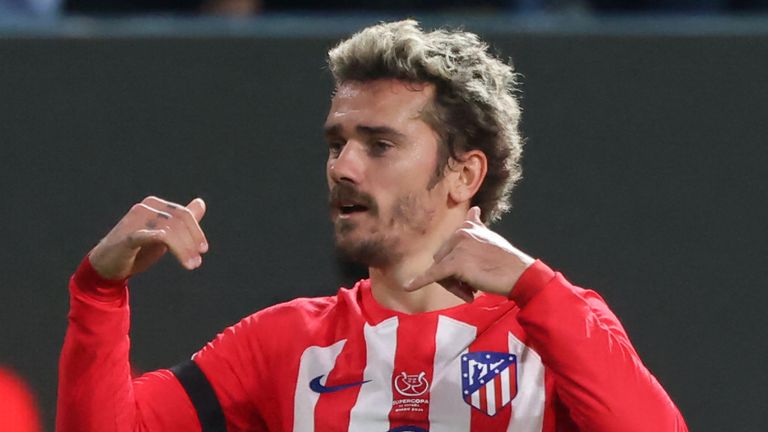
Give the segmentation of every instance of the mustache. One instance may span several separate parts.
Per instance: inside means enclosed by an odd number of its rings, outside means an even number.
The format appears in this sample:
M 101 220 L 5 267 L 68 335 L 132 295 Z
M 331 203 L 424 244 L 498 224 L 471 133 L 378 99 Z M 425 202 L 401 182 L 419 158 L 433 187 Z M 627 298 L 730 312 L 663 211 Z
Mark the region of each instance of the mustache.
M 377 204 L 372 196 L 357 189 L 356 187 L 349 183 L 339 183 L 331 189 L 329 196 L 329 208 L 337 208 L 343 202 L 351 202 L 366 207 L 371 213 L 376 214 L 378 210 Z

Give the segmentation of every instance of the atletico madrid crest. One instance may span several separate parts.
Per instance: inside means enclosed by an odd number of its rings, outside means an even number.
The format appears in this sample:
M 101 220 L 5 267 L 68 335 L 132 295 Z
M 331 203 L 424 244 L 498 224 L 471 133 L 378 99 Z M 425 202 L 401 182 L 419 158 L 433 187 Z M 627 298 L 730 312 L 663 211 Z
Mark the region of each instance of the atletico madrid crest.
M 517 360 L 515 355 L 507 353 L 493 352 L 474 352 L 463 354 L 461 359 L 462 377 L 462 396 L 466 403 L 490 416 L 494 416 L 515 397 L 517 390 Z

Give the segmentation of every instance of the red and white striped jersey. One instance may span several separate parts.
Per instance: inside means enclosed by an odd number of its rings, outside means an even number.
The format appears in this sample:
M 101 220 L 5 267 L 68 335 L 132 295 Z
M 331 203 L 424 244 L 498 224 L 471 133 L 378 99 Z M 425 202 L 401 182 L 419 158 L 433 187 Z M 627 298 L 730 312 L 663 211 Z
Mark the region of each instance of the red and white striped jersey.
M 514 289 L 513 300 L 483 294 L 472 303 L 438 311 L 409 315 L 386 309 L 375 301 L 368 279 L 349 289 L 342 289 L 333 297 L 295 300 L 259 311 L 229 328 L 192 357 L 212 389 L 228 431 L 352 431 L 356 432 L 561 431 L 686 431 L 686 427 L 678 411 L 654 377 L 644 368 L 619 322 L 596 293 L 575 287 L 539 261 L 526 271 Z M 74 277 L 71 286 L 73 298 L 69 329 L 62 356 L 58 431 L 84 430 L 77 425 L 102 424 L 95 431 L 158 431 L 207 430 L 203 403 L 168 369 L 149 374 L 133 382 L 127 379 L 127 346 L 114 346 L 126 356 L 83 356 L 83 344 L 97 332 L 79 335 L 81 326 L 106 326 L 105 320 L 114 320 L 111 330 L 127 331 L 127 298 L 116 307 L 126 309 L 120 313 L 105 312 L 103 300 L 95 309 Z M 99 380 L 73 376 L 77 365 L 105 372 Z M 76 390 L 86 384 L 110 396 L 106 398 Z M 126 404 L 122 407 L 109 405 L 116 400 Z
M 641 364 L 615 317 L 596 294 L 574 287 L 539 261 L 515 288 L 520 296 L 540 296 L 544 288 L 578 296 L 581 306 L 548 311 L 542 319 L 530 322 L 516 302 L 498 296 L 482 295 L 472 303 L 438 311 L 409 315 L 385 309 L 374 300 L 368 279 L 360 282 L 352 289 L 341 289 L 335 297 L 296 300 L 261 311 L 230 328 L 195 356 L 195 361 L 210 379 L 225 412 L 258 412 L 269 431 L 421 431 L 444 432 L 473 431 L 515 431 L 520 432 L 573 430 L 572 421 L 556 390 L 571 384 L 546 367 L 558 359 L 544 357 L 550 351 L 537 349 L 549 345 L 565 354 L 577 350 L 587 364 L 563 362 L 561 367 L 574 367 L 560 372 L 577 376 L 596 365 L 611 366 L 611 361 L 600 360 L 610 351 L 608 339 L 600 337 L 587 344 L 581 337 L 562 345 L 556 334 L 558 326 L 578 322 L 583 332 L 592 321 L 608 319 L 602 326 L 625 348 L 614 353 L 632 357 L 621 360 L 622 366 L 652 378 Z M 626 395 L 623 382 L 594 379 L 590 386 L 614 386 L 596 389 L 594 393 L 609 392 L 619 401 L 635 399 Z M 250 430 L 251 424 L 235 413 L 226 416 L 232 430 Z M 585 408 L 595 404 L 588 393 L 578 403 Z M 532 307 L 536 298 L 528 300 L 525 308 Z M 635 426 L 639 430 L 666 430 Z M 592 302 L 599 310 L 584 307 Z M 642 417 L 639 412 L 627 421 Z M 633 428 L 611 429 L 627 431 Z

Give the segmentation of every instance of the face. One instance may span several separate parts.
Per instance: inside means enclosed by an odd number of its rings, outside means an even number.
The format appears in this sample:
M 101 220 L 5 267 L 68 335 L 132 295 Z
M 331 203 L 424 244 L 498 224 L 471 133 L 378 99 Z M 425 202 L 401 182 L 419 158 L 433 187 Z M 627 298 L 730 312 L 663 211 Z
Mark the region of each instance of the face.
M 337 247 L 348 258 L 372 267 L 382 267 L 392 264 L 417 249 L 431 233 L 431 226 L 446 208 L 447 192 L 443 181 L 435 181 L 435 173 L 438 161 L 438 136 L 422 119 L 422 112 L 432 100 L 434 89 L 431 85 L 408 84 L 395 80 L 377 80 L 369 82 L 349 82 L 341 84 L 334 97 L 325 125 L 325 137 L 329 147 L 327 166 L 327 178 L 329 186 L 331 218 L 334 224 Z

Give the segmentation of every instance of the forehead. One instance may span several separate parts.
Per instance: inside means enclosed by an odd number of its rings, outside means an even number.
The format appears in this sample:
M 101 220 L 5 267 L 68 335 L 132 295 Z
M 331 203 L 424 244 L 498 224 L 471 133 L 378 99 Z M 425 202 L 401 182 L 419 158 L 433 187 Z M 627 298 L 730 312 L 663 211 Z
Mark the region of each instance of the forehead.
M 372 121 L 401 123 L 419 119 L 423 110 L 432 100 L 434 93 L 434 86 L 426 83 L 409 83 L 394 79 L 381 79 L 367 82 L 352 81 L 344 82 L 339 85 L 333 98 L 326 125 L 355 120 L 370 122 Z

